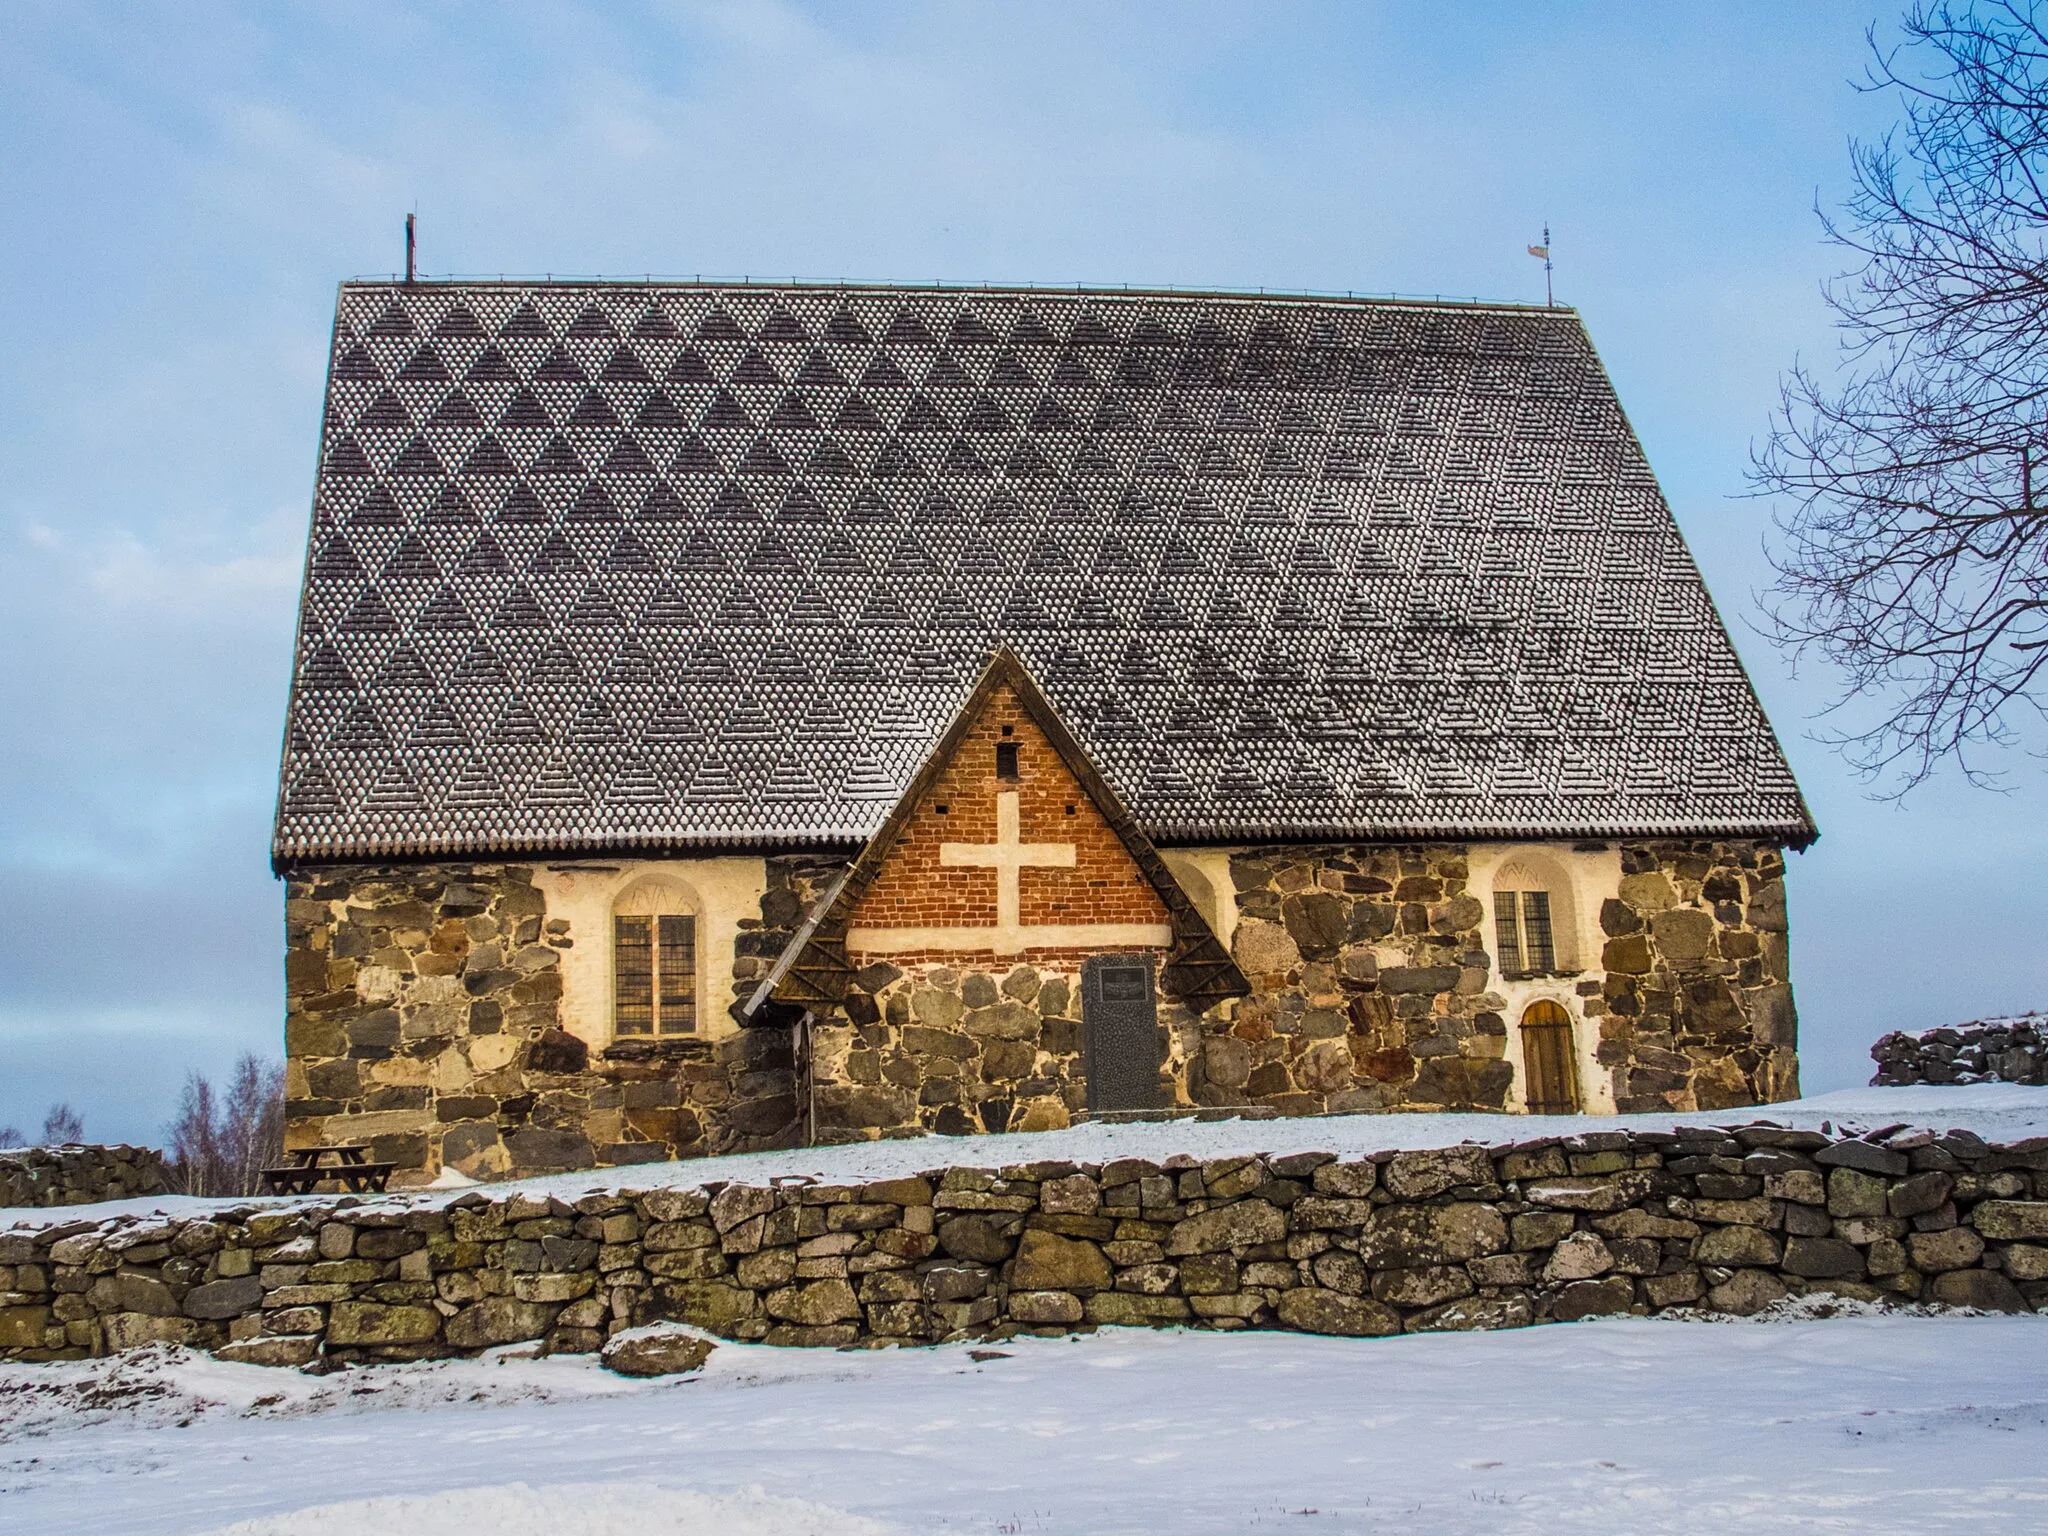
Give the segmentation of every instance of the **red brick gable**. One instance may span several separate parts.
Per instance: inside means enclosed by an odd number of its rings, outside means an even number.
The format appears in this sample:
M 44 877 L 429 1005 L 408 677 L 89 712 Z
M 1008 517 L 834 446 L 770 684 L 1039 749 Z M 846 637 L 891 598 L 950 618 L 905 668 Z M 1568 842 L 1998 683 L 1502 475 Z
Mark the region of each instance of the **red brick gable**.
M 741 1023 L 791 1023 L 804 1012 L 840 1004 L 865 956 L 950 964 L 1039 954 L 1077 956 L 1137 949 L 1164 950 L 1161 984 L 1198 1012 L 1249 991 L 1249 984 L 1146 837 L 1012 652 L 998 649 L 960 710 L 868 847 L 799 927 L 752 996 L 732 1010 Z M 1014 767 L 1003 760 L 1006 745 L 1016 748 Z
M 952 949 L 955 935 L 936 945 L 914 938 L 935 930 L 979 930 L 996 937 L 982 952 L 1009 953 L 1058 948 L 1101 950 L 1170 944 L 1169 910 L 1079 778 L 1071 771 L 1010 683 L 994 686 L 908 814 L 872 881 L 848 915 L 848 947 L 868 953 Z M 1017 778 L 999 776 L 998 753 L 1014 746 Z M 1129 932 L 1059 933 L 1082 928 Z

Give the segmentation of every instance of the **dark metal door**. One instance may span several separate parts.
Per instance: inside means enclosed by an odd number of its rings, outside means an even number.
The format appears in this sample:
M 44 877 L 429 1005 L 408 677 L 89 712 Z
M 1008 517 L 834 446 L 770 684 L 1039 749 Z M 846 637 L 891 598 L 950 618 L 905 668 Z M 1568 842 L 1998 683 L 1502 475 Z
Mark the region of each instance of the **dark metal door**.
M 1140 957 L 1097 956 L 1083 963 L 1082 986 L 1088 1106 L 1095 1112 L 1157 1108 L 1159 1100 L 1159 1052 L 1156 1003 L 1150 962 Z

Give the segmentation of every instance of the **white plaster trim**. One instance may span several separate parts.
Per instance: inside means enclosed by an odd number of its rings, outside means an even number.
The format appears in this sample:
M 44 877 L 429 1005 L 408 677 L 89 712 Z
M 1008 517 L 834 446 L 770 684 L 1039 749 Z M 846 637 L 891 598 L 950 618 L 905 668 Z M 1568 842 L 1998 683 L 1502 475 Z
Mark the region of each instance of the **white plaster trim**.
M 658 887 L 681 896 L 698 918 L 698 1032 L 693 1035 L 661 1037 L 717 1039 L 738 1029 L 725 1010 L 733 991 L 732 971 L 740 922 L 759 919 L 761 901 L 767 889 L 767 862 L 757 857 L 663 860 L 627 859 L 588 864 L 567 862 L 537 867 L 532 878 L 546 899 L 548 919 L 568 921 L 573 945 L 560 952 L 563 989 L 559 1015 L 562 1027 L 596 1050 L 611 1044 L 613 1012 L 612 917 L 619 897 L 626 897 L 625 910 L 634 914 L 642 899 L 634 887 Z
M 1231 948 L 1238 919 L 1235 886 L 1230 867 L 1232 849 L 1177 848 L 1161 850 L 1161 857 L 1183 886 L 1184 891 L 1209 923 L 1216 937 L 1227 949 Z
M 1174 938 L 1170 924 L 1025 925 L 1013 922 L 991 926 L 959 927 L 852 928 L 846 935 L 847 949 L 871 953 L 897 953 L 917 951 L 1019 953 L 1032 949 L 1085 949 L 1106 946 L 1170 948 Z
M 1587 1018 L 1576 985 L 1603 977 L 1600 961 L 1604 940 L 1596 918 L 1603 901 L 1617 895 L 1621 876 L 1618 840 L 1596 851 L 1581 851 L 1570 843 L 1469 843 L 1467 891 L 1483 903 L 1481 941 L 1491 965 L 1490 991 L 1503 998 L 1508 1040 L 1505 1055 L 1516 1071 L 1505 1106 L 1512 1112 L 1526 1112 L 1526 1065 L 1522 1056 L 1521 1017 L 1533 1001 L 1556 1001 L 1571 1019 L 1582 1114 L 1615 1114 L 1613 1071 L 1598 1060 L 1599 1026 Z M 1564 974 L 1510 979 L 1501 972 L 1494 907 L 1495 885 L 1503 870 L 1515 864 L 1539 876 L 1552 895 L 1553 937 Z

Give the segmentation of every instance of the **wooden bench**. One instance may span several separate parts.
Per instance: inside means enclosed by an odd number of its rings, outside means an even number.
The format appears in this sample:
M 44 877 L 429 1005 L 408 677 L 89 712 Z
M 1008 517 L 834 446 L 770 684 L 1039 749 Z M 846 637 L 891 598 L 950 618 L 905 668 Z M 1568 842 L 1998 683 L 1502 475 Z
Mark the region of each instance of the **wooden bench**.
M 320 1183 L 333 1180 L 352 1193 L 383 1192 L 396 1163 L 368 1161 L 368 1149 L 358 1146 L 322 1145 L 287 1150 L 287 1165 L 262 1169 L 260 1174 L 262 1193 L 286 1195 L 311 1194 Z M 332 1155 L 334 1162 L 322 1161 Z

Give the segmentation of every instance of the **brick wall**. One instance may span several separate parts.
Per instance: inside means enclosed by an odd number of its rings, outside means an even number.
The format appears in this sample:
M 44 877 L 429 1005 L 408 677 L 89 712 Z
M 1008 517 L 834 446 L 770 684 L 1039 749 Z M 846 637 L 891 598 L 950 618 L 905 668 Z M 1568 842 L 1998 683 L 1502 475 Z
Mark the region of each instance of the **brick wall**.
M 997 842 L 997 795 L 1006 789 L 1018 792 L 1022 843 L 1072 843 L 1076 851 L 1073 868 L 1024 868 L 1020 873 L 1020 918 L 1024 925 L 1166 923 L 1167 911 L 1113 831 L 1009 687 L 995 690 L 954 756 L 916 808 L 882 872 L 857 905 L 850 920 L 854 928 L 955 927 L 992 925 L 997 919 L 995 870 L 941 865 L 941 844 L 989 845 Z M 1013 782 L 996 777 L 996 748 L 1006 740 L 1019 746 L 1020 780 Z

